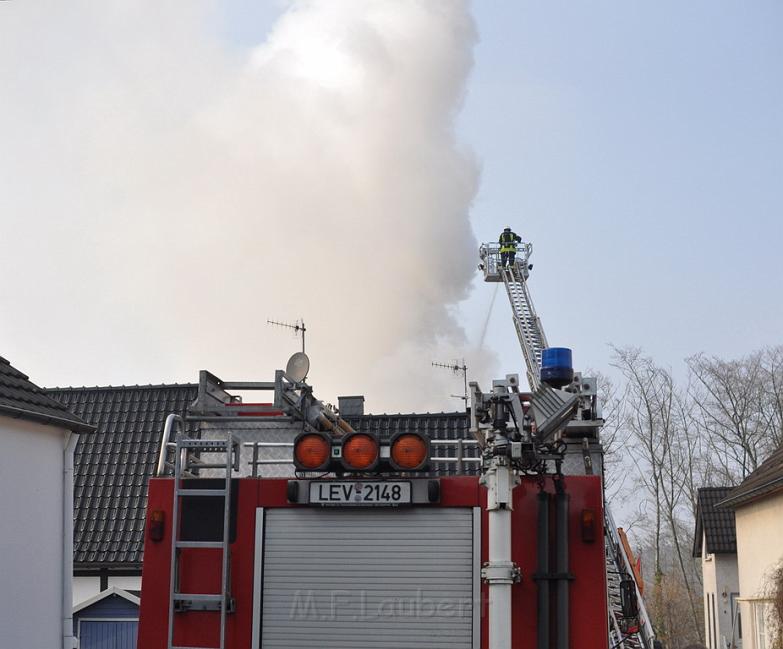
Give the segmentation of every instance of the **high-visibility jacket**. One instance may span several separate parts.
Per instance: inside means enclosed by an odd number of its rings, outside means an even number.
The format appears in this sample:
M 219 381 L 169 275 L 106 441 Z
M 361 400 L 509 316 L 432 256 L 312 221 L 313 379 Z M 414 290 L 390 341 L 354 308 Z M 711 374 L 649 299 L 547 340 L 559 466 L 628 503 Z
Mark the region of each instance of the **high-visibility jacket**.
M 500 234 L 499 240 L 501 253 L 516 252 L 517 248 L 517 242 L 521 242 L 521 238 L 513 232 L 505 232 L 505 231 Z

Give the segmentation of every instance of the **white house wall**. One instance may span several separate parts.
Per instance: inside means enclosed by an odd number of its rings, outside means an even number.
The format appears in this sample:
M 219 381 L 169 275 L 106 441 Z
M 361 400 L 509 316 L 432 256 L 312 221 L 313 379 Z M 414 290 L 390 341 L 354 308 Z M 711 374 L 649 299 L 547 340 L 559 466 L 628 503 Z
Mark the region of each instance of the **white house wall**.
M 737 599 L 740 593 L 737 558 L 737 554 L 727 554 L 725 555 L 716 555 L 717 581 L 718 587 L 716 599 L 716 604 L 718 608 L 718 619 L 721 631 L 726 636 L 727 642 L 732 639 L 732 628 L 734 624 L 735 608 L 739 606 Z M 742 646 L 742 641 L 737 637 L 739 631 L 735 630 L 734 640 L 738 648 Z
M 75 606 L 100 593 L 100 581 L 99 577 L 85 576 L 78 576 L 73 578 L 72 592 L 73 594 L 73 605 Z
M 769 576 L 783 557 L 783 545 L 779 542 L 783 535 L 783 494 L 775 494 L 736 509 L 736 524 L 740 591 L 743 599 L 763 598 L 769 585 Z M 753 619 L 750 602 L 743 602 L 742 608 L 745 649 L 758 649 L 758 645 L 753 641 L 751 625 Z M 769 637 L 766 644 L 767 649 L 771 646 Z
M 710 639 L 710 631 L 712 624 L 712 618 L 710 612 L 710 606 L 711 596 L 715 593 L 717 588 L 714 555 L 706 553 L 706 538 L 703 543 L 702 562 L 702 571 L 704 606 L 704 623 L 705 635 L 704 633 L 705 644 L 708 649 L 713 649 Z
M 737 555 L 731 554 L 717 554 L 714 561 L 716 576 L 715 605 L 717 617 L 719 647 L 730 646 L 734 613 L 733 606 L 737 606 L 736 599 L 739 595 L 739 585 L 737 559 Z M 738 647 L 743 646 L 735 634 L 734 640 Z M 722 644 L 725 637 L 726 645 Z
M 739 586 L 737 560 L 737 554 L 706 554 L 706 538 L 703 544 L 702 567 L 704 603 L 704 613 L 705 643 L 709 649 L 723 649 L 731 641 L 733 620 L 732 595 L 736 598 L 739 594 Z M 735 635 L 734 640 L 738 649 L 743 645 Z M 713 614 L 715 618 L 713 625 Z
M 27 421 L 0 416 L 0 515 L 2 519 L 0 542 L 0 630 L 2 647 L 36 647 L 56 648 L 62 646 L 63 451 L 65 447 L 66 431 L 55 427 L 35 424 Z

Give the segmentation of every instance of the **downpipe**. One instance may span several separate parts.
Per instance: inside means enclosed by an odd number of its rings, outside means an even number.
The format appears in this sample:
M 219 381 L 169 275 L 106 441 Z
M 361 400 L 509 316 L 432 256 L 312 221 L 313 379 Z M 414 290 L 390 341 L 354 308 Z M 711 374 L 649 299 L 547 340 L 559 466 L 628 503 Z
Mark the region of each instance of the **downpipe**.
M 555 480 L 556 489 L 555 500 L 556 545 L 555 550 L 555 570 L 557 574 L 556 589 L 556 607 L 557 613 L 556 626 L 557 634 L 556 649 L 569 649 L 569 593 L 571 576 L 569 570 L 569 504 L 570 496 L 564 489 L 562 477 Z
M 550 583 L 549 579 L 550 567 L 549 551 L 550 547 L 549 521 L 550 517 L 550 494 L 542 489 L 538 496 L 539 505 L 538 514 L 537 551 L 537 649 L 550 649 Z
M 73 577 L 73 507 L 74 453 L 79 438 L 78 434 L 68 431 L 63 454 L 63 504 L 62 519 L 63 523 L 62 564 L 62 599 L 61 603 L 62 611 L 62 649 L 74 649 L 76 645 L 76 639 L 73 634 L 73 619 L 72 615 L 73 603 L 72 583 Z

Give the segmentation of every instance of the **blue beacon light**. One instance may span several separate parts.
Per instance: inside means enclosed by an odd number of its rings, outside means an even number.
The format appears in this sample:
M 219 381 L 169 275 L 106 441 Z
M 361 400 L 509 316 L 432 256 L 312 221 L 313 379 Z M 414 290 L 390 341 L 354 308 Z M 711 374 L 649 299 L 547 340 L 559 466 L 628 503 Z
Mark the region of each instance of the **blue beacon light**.
M 560 388 L 572 382 L 574 375 L 572 357 L 572 352 L 571 348 L 553 347 L 543 349 L 540 376 L 541 381 L 555 388 Z

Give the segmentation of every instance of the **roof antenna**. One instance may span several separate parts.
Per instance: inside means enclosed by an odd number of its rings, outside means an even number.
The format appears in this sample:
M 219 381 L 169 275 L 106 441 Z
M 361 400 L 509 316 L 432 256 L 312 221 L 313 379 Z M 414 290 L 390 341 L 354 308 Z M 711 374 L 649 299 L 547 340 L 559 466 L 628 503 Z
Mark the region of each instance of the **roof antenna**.
M 464 395 L 449 395 L 452 397 L 461 399 L 465 402 L 465 406 L 467 409 L 468 401 L 467 367 L 463 358 L 461 362 L 455 360 L 453 363 L 449 364 L 434 362 L 431 363 L 432 366 L 447 369 L 451 371 L 455 374 L 461 374 L 463 378 L 464 388 Z
M 302 343 L 302 353 L 305 353 L 305 341 L 306 327 L 303 319 L 299 319 L 293 324 L 267 319 L 267 324 L 273 325 L 293 330 L 295 335 L 299 335 L 301 331 Z

